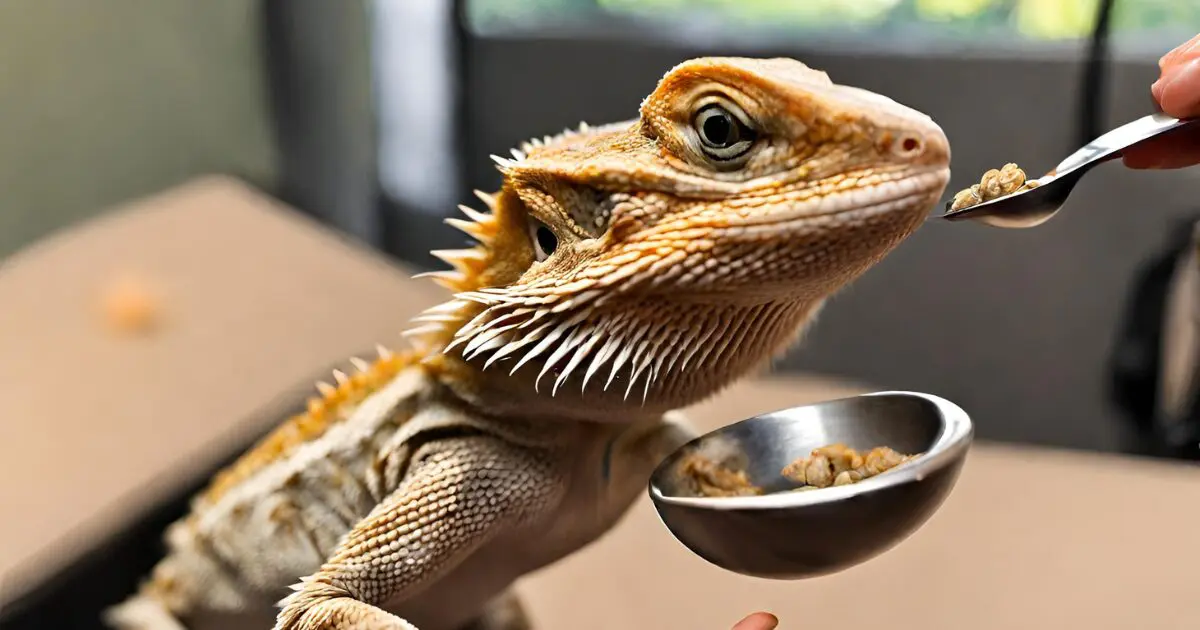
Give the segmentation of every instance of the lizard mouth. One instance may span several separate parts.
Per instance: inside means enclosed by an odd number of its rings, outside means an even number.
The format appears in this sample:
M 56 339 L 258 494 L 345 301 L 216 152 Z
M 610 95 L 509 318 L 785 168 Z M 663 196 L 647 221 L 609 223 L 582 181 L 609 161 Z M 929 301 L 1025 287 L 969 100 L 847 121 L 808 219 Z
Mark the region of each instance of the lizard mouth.
M 865 188 L 849 189 L 845 195 L 838 195 L 822 200 L 821 208 L 808 216 L 824 216 L 854 214 L 859 213 L 870 215 L 889 212 L 915 206 L 922 206 L 922 201 L 928 200 L 931 205 L 935 203 L 949 181 L 949 169 L 930 169 Z
M 867 217 L 888 214 L 898 210 L 923 209 L 926 200 L 930 205 L 934 205 L 949 180 L 949 169 L 939 168 L 897 174 L 890 179 L 870 186 L 845 188 L 833 194 L 799 200 L 789 204 L 782 204 L 779 209 L 741 218 L 729 227 L 731 231 L 753 235 L 756 230 L 778 230 L 785 225 L 810 226 L 814 223 L 856 216 Z

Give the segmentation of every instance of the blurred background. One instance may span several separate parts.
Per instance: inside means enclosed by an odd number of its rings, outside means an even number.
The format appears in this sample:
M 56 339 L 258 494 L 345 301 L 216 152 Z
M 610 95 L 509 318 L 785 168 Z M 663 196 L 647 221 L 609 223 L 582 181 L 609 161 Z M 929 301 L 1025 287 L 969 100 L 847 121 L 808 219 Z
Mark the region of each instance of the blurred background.
M 876 90 L 929 113 L 945 127 L 954 148 L 952 191 L 967 186 L 984 170 L 1012 160 L 1033 171 L 1044 170 L 1102 130 L 1152 111 L 1148 90 L 1160 55 L 1200 30 L 1200 0 L 441 0 L 324 2 L 319 0 L 158 0 L 151 10 L 135 0 L 92 2 L 0 3 L 0 257 L 120 202 L 169 187 L 199 174 L 222 171 L 249 182 L 346 235 L 413 266 L 434 266 L 427 250 L 461 242 L 441 221 L 476 188 L 494 189 L 500 181 L 487 156 L 571 124 L 629 119 L 662 72 L 684 58 L 707 54 L 787 55 L 828 71 L 835 80 Z M 846 376 L 887 387 L 920 389 L 949 396 L 973 410 L 985 438 L 1102 451 L 1135 451 L 1187 456 L 1193 452 L 1147 434 L 1155 328 L 1125 326 L 1145 266 L 1170 251 L 1197 208 L 1198 170 L 1136 174 L 1112 165 L 1080 186 L 1069 212 L 1039 230 L 1017 233 L 972 226 L 932 224 L 833 303 L 807 341 L 779 366 Z
M 1149 92 L 1159 56 L 1200 31 L 1200 0 L 204 0 L 38 1 L 0 3 L 0 261 L 116 206 L 212 173 L 223 173 L 251 184 L 306 216 L 396 262 L 420 269 L 440 266 L 427 250 L 461 245 L 462 236 L 442 223 L 459 203 L 475 203 L 472 189 L 495 190 L 500 180 L 488 156 L 565 127 L 629 119 L 663 73 L 683 59 L 703 55 L 790 56 L 829 73 L 833 80 L 875 90 L 932 115 L 953 144 L 953 192 L 974 183 L 982 172 L 1010 161 L 1040 173 L 1106 129 L 1154 111 Z M 1067 211 L 1035 231 L 1004 231 L 971 224 L 932 222 L 830 304 L 805 341 L 777 366 L 776 372 L 822 374 L 889 389 L 913 389 L 945 396 L 972 412 L 981 439 L 1200 462 L 1200 415 L 1188 401 L 1167 412 L 1159 402 L 1165 305 L 1192 240 L 1192 223 L 1200 216 L 1200 168 L 1168 172 L 1132 172 L 1112 163 L 1077 187 Z M 136 534 L 154 538 L 166 517 Z
M 0 3 L 0 256 L 110 206 L 214 170 L 243 178 L 325 224 L 390 256 L 420 267 L 435 265 L 426 250 L 460 243 L 441 221 L 476 188 L 493 189 L 500 181 L 487 156 L 582 120 L 600 122 L 633 118 L 640 100 L 671 65 L 690 56 L 713 54 L 787 55 L 828 71 L 835 80 L 876 90 L 931 114 L 947 131 L 954 150 L 952 191 L 967 186 L 984 170 L 1012 160 L 1034 171 L 1045 169 L 1106 128 L 1152 111 L 1148 90 L 1160 55 L 1200 30 L 1200 0 L 441 0 L 324 2 L 319 0 L 158 0 L 151 10 L 135 0 Z M 932 224 L 833 303 L 806 342 L 778 367 L 849 376 L 886 387 L 932 390 L 972 408 L 986 438 L 1103 451 L 1163 450 L 1146 442 L 1147 340 L 1122 329 L 1140 271 L 1162 253 L 1197 209 L 1196 185 L 1200 172 L 1132 173 L 1115 166 L 1082 184 L 1069 212 L 1039 230 L 1015 233 L 968 225 Z M 1120 362 L 1135 373 L 1112 385 Z

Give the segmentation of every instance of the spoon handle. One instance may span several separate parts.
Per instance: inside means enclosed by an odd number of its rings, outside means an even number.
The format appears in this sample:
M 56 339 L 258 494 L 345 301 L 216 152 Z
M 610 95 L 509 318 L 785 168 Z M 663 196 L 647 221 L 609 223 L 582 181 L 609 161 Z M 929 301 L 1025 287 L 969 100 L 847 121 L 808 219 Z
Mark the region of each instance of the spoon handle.
M 1135 120 L 1107 132 L 1067 157 L 1054 169 L 1053 173 L 1060 175 L 1091 162 L 1097 162 L 1114 157 L 1123 149 L 1181 126 L 1188 125 L 1200 119 L 1178 119 L 1162 113 L 1156 113 Z

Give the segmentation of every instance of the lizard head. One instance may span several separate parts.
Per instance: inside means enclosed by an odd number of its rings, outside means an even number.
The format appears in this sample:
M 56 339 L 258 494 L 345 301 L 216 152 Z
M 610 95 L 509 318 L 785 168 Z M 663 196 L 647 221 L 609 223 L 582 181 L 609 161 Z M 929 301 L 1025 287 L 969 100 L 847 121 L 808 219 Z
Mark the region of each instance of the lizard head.
M 618 420 L 693 404 L 770 361 L 796 340 L 827 298 L 876 263 L 918 227 L 943 193 L 949 177 L 949 146 L 943 132 L 929 117 L 872 92 L 833 83 L 827 75 L 790 59 L 705 58 L 686 62 L 670 70 L 643 103 L 637 120 L 568 132 L 525 144 L 508 159 L 494 157 L 505 179 L 498 195 L 480 195 L 492 212 L 464 209 L 469 220 L 450 220 L 480 243 L 471 249 L 437 253 L 456 269 L 433 274 L 456 294 L 454 299 L 424 314 L 414 336 L 439 346 L 430 361 L 449 373 L 447 383 L 499 412 Z

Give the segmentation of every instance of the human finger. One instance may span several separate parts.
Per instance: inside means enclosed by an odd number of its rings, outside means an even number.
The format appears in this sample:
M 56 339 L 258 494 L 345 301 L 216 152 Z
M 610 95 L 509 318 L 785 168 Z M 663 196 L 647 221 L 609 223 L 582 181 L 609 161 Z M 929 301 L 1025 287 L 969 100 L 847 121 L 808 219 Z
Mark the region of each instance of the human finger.
M 1197 35 L 1176 47 L 1161 57 L 1158 63 L 1161 72 L 1165 71 L 1170 68 L 1179 65 L 1186 60 L 1200 56 L 1200 34 Z
M 1158 81 L 1152 86 L 1151 91 L 1162 110 L 1166 113 L 1177 118 L 1188 118 L 1200 116 L 1200 47 L 1196 52 L 1196 56 L 1167 67 Z
M 1125 166 L 1134 169 L 1174 169 L 1200 165 L 1200 127 L 1192 126 L 1173 133 L 1161 135 L 1124 150 L 1121 155 Z
M 747 616 L 734 625 L 732 630 L 774 630 L 778 625 L 778 618 L 771 614 L 766 612 L 756 612 Z

